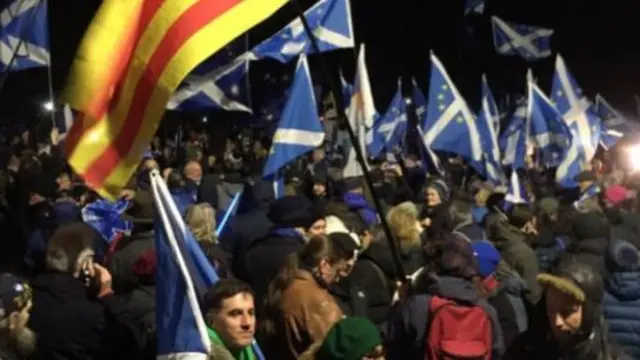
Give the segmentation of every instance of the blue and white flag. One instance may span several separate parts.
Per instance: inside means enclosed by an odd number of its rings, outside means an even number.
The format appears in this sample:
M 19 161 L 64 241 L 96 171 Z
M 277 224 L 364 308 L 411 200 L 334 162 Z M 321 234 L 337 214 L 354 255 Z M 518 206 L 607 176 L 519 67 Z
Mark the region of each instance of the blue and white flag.
M 465 15 L 469 15 L 474 13 L 477 14 L 483 14 L 485 9 L 485 0 L 465 0 Z
M 0 14 L 0 71 L 17 71 L 47 66 L 50 62 L 49 30 L 47 12 L 47 1 L 41 0 L 17 0 L 9 1 L 5 0 L 1 3 L 4 5 Z M 16 56 L 10 69 L 7 68 L 15 51 Z
M 304 15 L 316 39 L 320 52 L 325 52 L 340 49 L 352 48 L 356 45 L 351 18 L 350 0 L 320 0 L 305 12 Z M 252 49 L 251 52 L 254 59 L 272 58 L 283 63 L 287 63 L 300 54 L 313 54 L 314 50 L 300 18 L 296 17 L 291 23 Z
M 636 133 L 640 132 L 640 124 L 631 122 L 612 106 L 599 94 L 596 95 L 595 112 L 602 121 L 604 126 L 608 129 L 617 131 L 621 133 Z
M 167 109 L 181 111 L 211 109 L 216 108 L 231 111 L 239 111 L 251 113 L 251 108 L 247 105 L 248 99 L 246 82 L 245 77 L 248 71 L 249 61 L 245 59 L 239 58 L 232 63 L 225 66 L 224 71 L 219 72 L 215 69 L 216 74 L 208 73 L 203 75 L 191 74 L 186 78 L 182 85 L 173 95 L 167 105 Z
M 528 203 L 526 190 L 517 173 L 514 169 L 511 174 L 510 180 L 507 187 L 507 192 L 505 196 L 505 202 L 511 204 L 526 204 Z
M 496 127 L 499 122 L 499 116 L 497 106 L 487 82 L 486 76 L 482 75 L 482 104 L 480 112 L 477 119 L 477 126 L 482 143 L 483 149 L 483 157 L 481 163 L 477 162 L 471 162 L 479 165 L 474 167 L 478 169 L 486 179 L 495 184 L 501 184 L 507 181 L 500 166 L 500 150 L 497 137 Z
M 431 148 L 458 154 L 470 160 L 477 161 L 482 160 L 482 145 L 474 116 L 451 80 L 439 59 L 431 52 L 431 70 L 428 103 L 425 120 L 422 126 L 426 139 Z
M 594 112 L 592 107 L 575 80 L 568 70 L 562 57 L 558 55 L 556 59 L 555 70 L 552 87 L 552 99 L 560 113 L 572 131 L 573 139 L 570 147 L 565 157 L 556 172 L 556 181 L 564 187 L 573 187 L 578 186 L 574 179 L 582 170 L 586 168 L 593 157 L 599 144 L 601 132 L 601 121 Z
M 365 48 L 363 43 L 360 48 L 357 63 L 354 85 L 349 107 L 347 113 L 347 117 L 350 125 L 357 137 L 359 147 L 364 155 L 366 154 L 367 144 L 371 143 L 372 139 L 367 137 L 368 130 L 372 127 L 378 115 L 374 104 L 365 57 Z M 343 170 L 343 178 L 359 176 L 363 175 L 363 169 L 357 159 L 355 150 L 351 149 L 348 155 L 346 164 Z M 368 164 L 364 164 L 368 169 Z
M 325 133 L 317 112 L 317 105 L 306 57 L 303 53 L 299 59 L 289 97 L 273 139 L 271 149 L 263 170 L 263 178 L 271 180 L 277 185 L 276 192 L 276 198 L 281 197 L 282 182 L 281 169 L 294 160 L 321 145 L 324 140 Z
M 581 194 L 579 199 L 573 203 L 574 208 L 579 210 L 582 209 L 585 204 L 585 202 L 589 199 L 596 197 L 601 191 L 599 184 L 592 184 Z
M 375 122 L 374 126 L 369 130 L 373 132 L 372 137 L 372 141 L 368 147 L 370 156 L 377 157 L 384 148 L 387 152 L 391 152 L 396 145 L 400 145 L 403 141 L 405 137 L 407 128 L 407 117 L 406 104 L 401 90 L 401 82 L 399 81 L 397 90 L 386 113 Z
M 533 61 L 548 57 L 552 54 L 550 43 L 550 39 L 554 31 L 549 29 L 524 25 L 510 24 L 493 15 L 492 19 L 493 39 L 495 48 L 498 54 L 509 56 L 519 56 L 528 61 Z
M 199 305 L 207 289 L 218 281 L 218 276 L 186 226 L 159 172 L 155 169 L 151 174 L 151 187 L 157 216 L 155 220 L 155 245 L 157 256 L 156 313 L 157 324 L 157 359 L 179 358 L 205 360 L 211 347 L 206 323 Z
M 525 98 L 521 100 L 512 116 L 508 126 L 502 133 L 499 139 L 499 144 L 502 155 L 503 153 L 502 165 L 509 166 L 513 169 L 526 168 L 527 144 L 528 136 L 526 124 L 527 108 L 527 100 Z
M 99 199 L 86 205 L 81 211 L 81 216 L 83 221 L 95 229 L 107 243 L 111 243 L 119 234 L 129 235 L 133 227 L 132 222 L 123 220 L 121 217 L 127 209 L 130 203 L 129 201 L 121 199 L 116 202 L 110 202 L 103 199 Z
M 555 167 L 559 165 L 568 149 L 572 140 L 572 135 L 570 130 L 564 121 L 561 115 L 547 97 L 537 86 L 533 81 L 528 82 L 529 91 L 527 118 L 529 138 L 537 149 L 539 163 L 548 167 Z

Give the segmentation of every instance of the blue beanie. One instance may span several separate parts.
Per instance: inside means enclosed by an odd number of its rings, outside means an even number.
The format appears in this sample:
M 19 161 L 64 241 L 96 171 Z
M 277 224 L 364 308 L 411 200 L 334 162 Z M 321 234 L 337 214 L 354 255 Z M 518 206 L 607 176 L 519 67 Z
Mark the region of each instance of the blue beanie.
M 481 276 L 485 278 L 493 274 L 496 270 L 501 258 L 500 254 L 496 248 L 488 241 L 476 241 L 471 244 L 476 262 L 478 266 L 478 271 Z

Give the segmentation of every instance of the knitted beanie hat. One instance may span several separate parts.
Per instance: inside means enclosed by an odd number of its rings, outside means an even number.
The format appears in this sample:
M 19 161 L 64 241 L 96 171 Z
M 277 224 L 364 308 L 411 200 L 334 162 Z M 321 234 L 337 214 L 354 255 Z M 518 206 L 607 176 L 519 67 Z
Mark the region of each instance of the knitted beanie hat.
M 347 317 L 334 325 L 327 335 L 322 345 L 316 355 L 316 360 L 359 360 L 366 354 L 382 343 L 382 339 L 378 330 L 374 324 L 366 318 L 354 317 Z

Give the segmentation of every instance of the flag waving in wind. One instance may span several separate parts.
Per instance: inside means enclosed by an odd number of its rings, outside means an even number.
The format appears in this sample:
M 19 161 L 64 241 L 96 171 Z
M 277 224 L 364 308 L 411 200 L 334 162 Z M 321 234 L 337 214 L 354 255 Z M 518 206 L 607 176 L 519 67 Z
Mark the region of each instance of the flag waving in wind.
M 355 44 L 353 28 L 351 19 L 350 0 L 320 0 L 305 12 L 304 15 L 316 39 L 320 53 L 339 49 L 353 48 Z M 311 54 L 315 51 L 300 19 L 296 17 L 291 23 L 252 49 L 252 58 L 258 59 L 271 58 L 286 64 L 300 54 Z
M 324 140 L 325 133 L 317 112 L 317 105 L 306 57 L 303 53 L 299 59 L 289 97 L 273 139 L 270 152 L 263 170 L 263 177 L 270 179 L 275 183 L 281 181 L 281 170 L 290 162 L 321 145 Z M 283 195 L 276 189 L 276 197 Z
M 16 71 L 45 66 L 49 65 L 50 60 L 49 43 L 49 31 L 46 0 L 6 0 L 2 2 L 5 6 L 1 8 L 0 19 L 0 71 Z M 8 66 L 15 51 L 15 57 L 9 70 Z M 22 43 L 19 49 L 20 40 Z
M 79 48 L 63 98 L 71 107 L 80 113 L 65 141 L 69 164 L 87 183 L 103 197 L 115 200 L 134 172 L 144 151 L 156 132 L 170 97 L 183 79 L 200 63 L 238 36 L 269 16 L 285 4 L 288 0 L 172 0 L 138 1 L 105 0 L 91 23 Z
M 357 138 L 359 146 L 366 159 L 366 153 L 367 143 L 371 143 L 371 139 L 367 139 L 367 131 L 372 127 L 377 116 L 377 112 L 374 104 L 365 57 L 365 48 L 363 43 L 360 48 L 357 63 L 355 78 L 351 98 L 347 112 L 349 123 Z M 344 178 L 359 176 L 363 175 L 363 169 L 357 160 L 355 150 L 351 149 L 349 153 L 343 173 Z
M 159 172 L 155 170 L 150 173 L 150 180 L 156 214 L 154 232 L 157 257 L 156 284 L 156 311 L 157 359 L 163 359 L 208 360 L 212 346 L 220 345 L 215 336 L 211 336 L 212 331 L 207 327 L 200 305 L 207 290 L 220 279 L 190 231 L 185 224 Z M 256 359 L 265 360 L 255 341 L 252 346 L 240 350 L 239 359 L 251 360 Z
M 431 71 L 428 103 L 423 130 L 426 140 L 433 149 L 455 153 L 471 160 L 478 161 L 482 160 L 482 145 L 474 116 L 468 107 L 466 102 L 450 79 L 443 65 L 435 55 L 431 52 Z
M 509 24 L 496 16 L 492 17 L 493 38 L 495 47 L 497 52 L 502 55 L 513 56 L 519 56 L 528 61 L 534 61 L 551 56 L 550 39 L 554 31 L 549 29 L 524 25 L 517 25 Z

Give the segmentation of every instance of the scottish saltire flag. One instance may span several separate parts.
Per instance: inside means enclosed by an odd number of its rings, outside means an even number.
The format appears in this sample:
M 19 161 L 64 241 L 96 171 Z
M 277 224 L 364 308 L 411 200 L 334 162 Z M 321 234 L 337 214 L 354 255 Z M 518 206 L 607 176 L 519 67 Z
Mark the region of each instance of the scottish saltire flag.
M 274 189 L 276 193 L 276 198 L 281 196 L 282 182 L 281 170 L 288 164 L 299 157 L 321 145 L 324 140 L 325 133 L 317 112 L 317 105 L 306 56 L 302 54 L 299 59 L 289 97 L 276 131 L 273 140 L 270 152 L 263 169 L 263 177 L 279 185 Z
M 485 0 L 465 0 L 465 15 L 474 14 L 472 13 L 479 14 L 483 14 L 485 9 Z
M 396 146 L 402 144 L 406 134 L 407 126 L 407 117 L 406 104 L 402 95 L 401 86 L 401 82 L 399 81 L 397 90 L 385 114 L 376 121 L 374 126 L 369 130 L 373 132 L 372 137 L 373 141 L 368 147 L 370 156 L 377 157 L 383 149 L 390 151 Z
M 574 180 L 575 176 L 588 165 L 595 154 L 600 139 L 601 129 L 600 120 L 593 111 L 590 103 L 584 95 L 573 77 L 569 72 L 562 57 L 558 55 L 556 59 L 552 90 L 552 99 L 560 113 L 572 131 L 573 139 L 570 147 L 565 157 L 556 172 L 556 181 L 564 187 L 573 187 L 577 185 Z
M 121 219 L 121 217 L 131 203 L 122 199 L 114 203 L 103 199 L 99 199 L 82 207 L 81 214 L 82 220 L 97 231 L 108 244 L 120 234 L 129 235 L 133 227 L 131 222 Z
M 50 64 L 49 30 L 47 12 L 47 1 L 41 0 L 16 0 L 10 1 L 6 0 L 2 2 L 3 7 L 0 16 L 0 71 L 17 71 L 46 66 Z M 7 68 L 15 51 L 16 56 L 9 70 Z M 18 49 L 21 38 L 23 42 Z
M 214 70 L 213 73 L 208 73 L 201 75 L 194 73 L 190 74 L 185 80 L 182 85 L 174 94 L 167 105 L 167 109 L 182 111 L 210 109 L 216 108 L 231 111 L 239 111 L 251 113 L 251 108 L 247 105 L 248 101 L 248 88 L 245 77 L 247 74 L 249 66 L 249 60 L 242 58 L 238 58 L 231 63 L 225 66 L 223 70 L 219 69 Z
M 157 215 L 155 221 L 155 245 L 157 256 L 156 315 L 157 359 L 173 359 L 177 358 L 206 360 L 211 346 L 206 323 L 199 305 L 207 288 L 219 280 L 217 275 L 183 221 L 167 188 L 158 171 L 154 170 L 150 173 L 152 194 Z
M 580 209 L 584 206 L 585 202 L 589 199 L 597 196 L 601 191 L 601 187 L 597 184 L 593 184 L 587 188 L 581 195 L 579 199 L 573 203 L 574 208 L 579 209 Z
M 572 139 L 571 131 L 564 121 L 562 117 L 555 107 L 547 97 L 538 87 L 533 81 L 528 82 L 529 91 L 527 118 L 529 136 L 537 151 L 539 163 L 548 167 L 555 167 L 559 165 L 563 158 L 571 143 Z
M 481 162 L 471 162 L 479 165 L 474 167 L 478 169 L 488 180 L 495 184 L 502 184 L 506 179 L 500 166 L 500 150 L 495 128 L 499 118 L 498 110 L 492 93 L 489 87 L 485 76 L 483 74 L 482 79 L 482 96 L 481 109 L 477 119 L 477 127 L 479 132 L 479 136 L 482 142 L 483 157 Z
M 497 105 L 494 95 L 490 88 L 485 74 L 483 74 L 481 78 L 482 84 L 482 106 L 485 107 L 485 98 L 486 100 L 486 113 L 489 117 L 490 122 L 492 123 L 495 134 L 499 134 L 501 129 L 500 128 L 500 112 Z
M 377 116 L 377 112 L 375 107 L 365 60 L 365 48 L 363 43 L 360 48 L 357 63 L 354 85 L 349 107 L 347 112 L 349 123 L 357 137 L 359 147 L 364 155 L 366 153 L 367 143 L 371 143 L 371 139 L 367 139 L 367 130 L 372 127 Z M 343 178 L 360 176 L 364 173 L 361 164 L 357 161 L 356 152 L 353 148 L 349 151 L 346 164 L 343 170 Z M 368 164 L 364 164 L 367 168 L 368 171 Z
M 519 56 L 528 61 L 533 61 L 548 57 L 552 55 L 550 41 L 553 30 L 540 27 L 527 26 L 527 25 L 510 24 L 493 15 L 492 19 L 493 39 L 495 48 L 498 54 L 509 56 Z
M 437 57 L 431 52 L 431 71 L 427 111 L 422 128 L 428 143 L 432 149 L 452 152 L 474 161 L 482 161 L 482 146 L 477 125 L 474 116 L 446 72 L 445 68 Z
M 248 51 L 248 35 L 245 34 L 232 42 L 217 52 L 208 59 L 197 66 L 182 83 L 167 105 L 167 109 L 182 111 L 197 111 L 215 109 L 250 112 L 248 89 L 246 74 L 247 75 L 250 57 Z
M 525 98 L 517 106 L 516 110 L 512 115 L 511 119 L 507 127 L 502 133 L 499 139 L 499 145 L 502 155 L 503 153 L 502 165 L 509 166 L 513 169 L 526 168 L 527 144 L 528 137 L 526 124 L 527 108 L 527 102 Z
M 510 179 L 507 186 L 507 192 L 505 196 L 505 202 L 511 204 L 525 204 L 529 202 L 527 198 L 527 194 L 524 185 L 521 181 L 517 171 L 513 170 L 511 174 Z
M 600 118 L 607 129 L 616 130 L 623 133 L 635 133 L 640 132 L 640 124 L 632 122 L 625 117 L 606 101 L 600 94 L 596 94 L 595 111 Z
M 355 46 L 354 34 L 351 19 L 350 0 L 320 0 L 305 12 L 304 15 L 318 43 L 319 51 L 324 52 L 340 49 L 351 48 Z M 255 47 L 250 51 L 255 59 L 271 58 L 286 64 L 300 54 L 311 54 L 315 52 L 307 34 L 300 19 L 296 17 L 291 23 Z
M 425 166 L 427 170 L 432 169 L 439 175 L 444 177 L 446 175 L 446 171 L 442 165 L 438 156 L 431 148 L 423 131 L 420 125 L 417 125 L 417 130 L 420 136 L 421 143 L 425 154 L 428 155 L 423 160 Z

